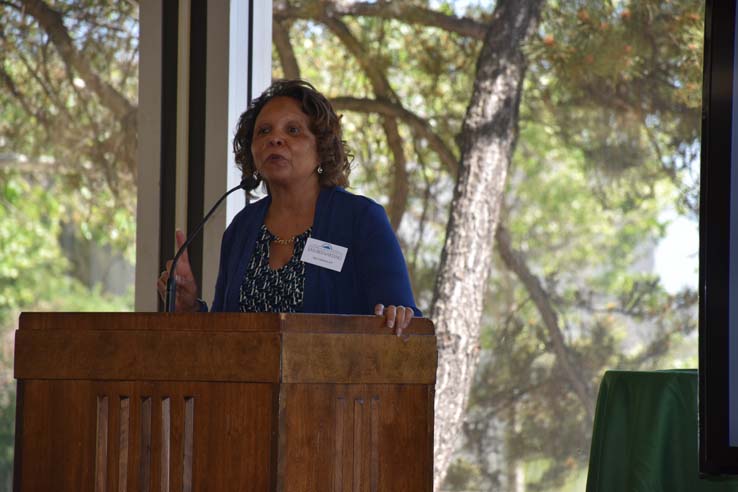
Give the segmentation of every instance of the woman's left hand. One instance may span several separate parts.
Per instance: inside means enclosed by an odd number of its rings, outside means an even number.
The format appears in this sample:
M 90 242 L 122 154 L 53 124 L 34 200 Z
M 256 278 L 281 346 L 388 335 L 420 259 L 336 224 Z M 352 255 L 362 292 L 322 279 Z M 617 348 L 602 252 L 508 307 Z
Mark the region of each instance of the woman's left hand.
M 413 309 L 409 307 L 391 305 L 386 307 L 382 304 L 377 304 L 374 309 L 376 315 L 385 317 L 385 326 L 389 328 L 394 328 L 396 335 L 401 336 L 413 317 L 414 313 Z

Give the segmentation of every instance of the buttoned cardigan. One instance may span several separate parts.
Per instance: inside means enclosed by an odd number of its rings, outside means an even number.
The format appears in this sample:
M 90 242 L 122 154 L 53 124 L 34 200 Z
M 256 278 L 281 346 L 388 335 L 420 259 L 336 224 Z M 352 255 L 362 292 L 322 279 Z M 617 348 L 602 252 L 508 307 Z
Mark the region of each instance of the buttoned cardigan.
M 373 314 L 375 304 L 400 305 L 413 308 L 416 316 L 423 315 L 415 305 L 406 264 L 397 239 L 382 206 L 368 198 L 350 193 L 339 187 L 321 188 L 316 207 L 312 230 L 312 238 L 348 248 L 342 270 L 338 272 L 308 263 L 305 269 L 305 287 L 302 313 Z M 238 311 L 241 284 L 254 249 L 258 233 L 271 202 L 270 195 L 245 206 L 235 217 L 224 233 L 222 239 L 219 272 L 211 311 Z

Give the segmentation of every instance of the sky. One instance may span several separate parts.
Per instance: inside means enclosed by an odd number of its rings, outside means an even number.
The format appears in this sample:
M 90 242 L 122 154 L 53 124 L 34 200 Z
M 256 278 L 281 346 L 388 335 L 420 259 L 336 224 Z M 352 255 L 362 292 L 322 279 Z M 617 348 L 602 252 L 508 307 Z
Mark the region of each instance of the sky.
M 656 247 L 654 268 L 656 273 L 660 276 L 663 285 L 667 292 L 673 294 L 688 286 L 696 290 L 698 286 L 699 231 L 697 221 L 678 216 L 673 211 L 662 217 L 670 222 L 665 236 Z

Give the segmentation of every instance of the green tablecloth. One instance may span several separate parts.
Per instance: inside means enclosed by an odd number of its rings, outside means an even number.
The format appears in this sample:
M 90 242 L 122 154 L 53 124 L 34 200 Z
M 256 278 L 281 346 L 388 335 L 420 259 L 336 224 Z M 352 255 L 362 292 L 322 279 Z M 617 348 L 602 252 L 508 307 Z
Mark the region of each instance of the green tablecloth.
M 587 483 L 587 492 L 641 492 L 652 491 L 687 492 L 738 491 L 738 480 L 712 481 L 698 478 L 698 445 L 697 422 L 698 400 L 698 375 L 696 369 L 647 372 L 608 371 L 604 377 L 599 390 L 593 433 Z

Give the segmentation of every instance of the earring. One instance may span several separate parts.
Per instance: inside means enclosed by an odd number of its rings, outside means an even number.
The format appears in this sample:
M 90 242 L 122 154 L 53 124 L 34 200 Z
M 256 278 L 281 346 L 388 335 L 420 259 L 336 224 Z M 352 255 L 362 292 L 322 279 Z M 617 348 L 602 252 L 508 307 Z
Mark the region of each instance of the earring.
M 319 175 L 323 173 L 323 170 L 322 165 L 319 165 L 317 169 L 317 172 Z

